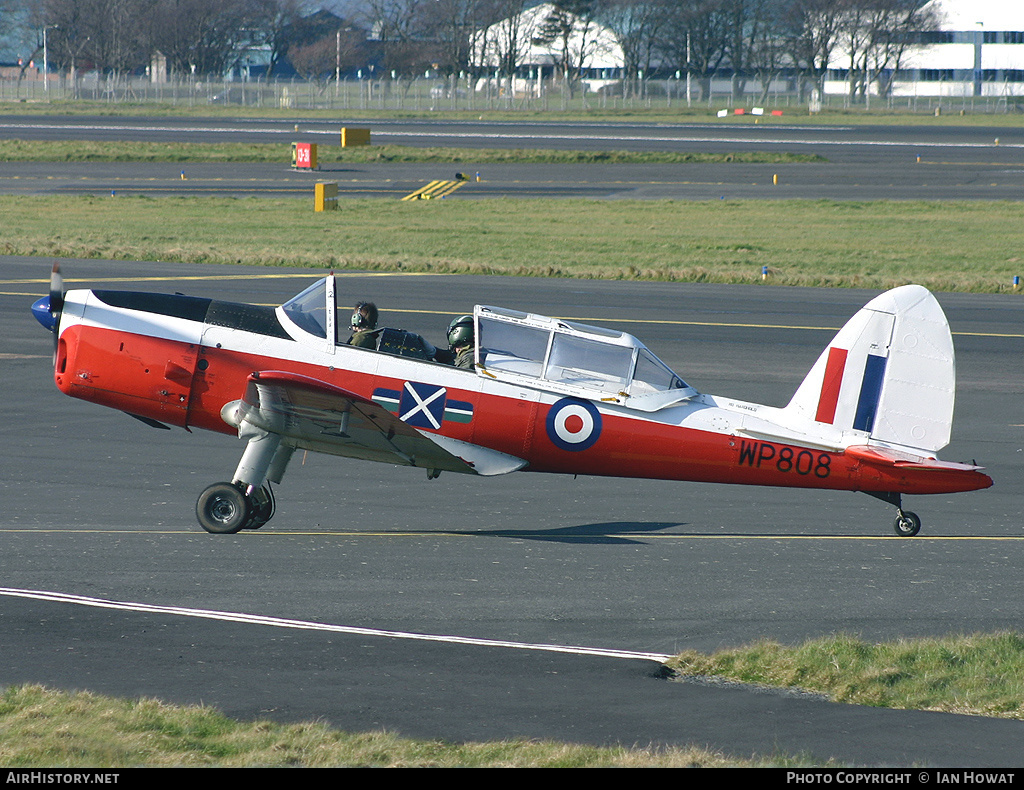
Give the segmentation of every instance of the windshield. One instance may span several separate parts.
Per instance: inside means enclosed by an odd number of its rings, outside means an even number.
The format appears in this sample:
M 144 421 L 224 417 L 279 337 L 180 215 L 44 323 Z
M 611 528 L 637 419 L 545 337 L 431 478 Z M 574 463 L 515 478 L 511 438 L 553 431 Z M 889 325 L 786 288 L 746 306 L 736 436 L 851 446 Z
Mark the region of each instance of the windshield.
M 686 383 L 681 379 L 669 368 L 646 349 L 640 349 L 630 389 L 631 396 L 638 396 L 652 393 L 687 388 Z
M 307 332 L 321 338 L 327 338 L 326 279 L 321 279 L 284 304 L 282 308 L 287 315 L 298 327 Z

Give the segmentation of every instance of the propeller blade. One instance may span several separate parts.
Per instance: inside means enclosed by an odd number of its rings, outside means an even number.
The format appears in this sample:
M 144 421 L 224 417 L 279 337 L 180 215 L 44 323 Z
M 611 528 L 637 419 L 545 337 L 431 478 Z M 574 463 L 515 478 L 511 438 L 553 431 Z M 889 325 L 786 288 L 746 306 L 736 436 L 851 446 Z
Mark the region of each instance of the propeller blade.
M 60 266 L 58 262 L 54 262 L 51 273 L 50 288 L 50 308 L 51 312 L 55 317 L 59 315 L 63 309 L 64 299 L 63 281 L 60 271 Z
M 64 304 L 64 297 L 63 280 L 61 275 L 59 262 L 55 261 L 51 271 L 49 302 L 50 311 L 53 318 L 54 364 L 56 365 L 57 356 L 59 348 L 59 333 L 60 319 Z

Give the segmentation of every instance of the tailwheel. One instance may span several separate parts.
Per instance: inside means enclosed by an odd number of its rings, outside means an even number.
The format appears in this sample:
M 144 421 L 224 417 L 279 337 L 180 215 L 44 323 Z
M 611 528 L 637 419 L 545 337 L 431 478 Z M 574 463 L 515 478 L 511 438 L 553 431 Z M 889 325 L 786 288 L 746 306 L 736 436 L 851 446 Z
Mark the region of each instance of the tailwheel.
M 196 512 L 200 525 L 208 532 L 216 534 L 233 534 L 246 527 L 253 514 L 253 504 L 247 496 L 232 483 L 222 482 L 210 486 L 202 492 L 197 501 Z
M 921 521 L 917 514 L 909 511 L 904 511 L 899 509 L 894 524 L 894 529 L 897 535 L 904 537 L 913 537 L 919 533 L 921 526 Z

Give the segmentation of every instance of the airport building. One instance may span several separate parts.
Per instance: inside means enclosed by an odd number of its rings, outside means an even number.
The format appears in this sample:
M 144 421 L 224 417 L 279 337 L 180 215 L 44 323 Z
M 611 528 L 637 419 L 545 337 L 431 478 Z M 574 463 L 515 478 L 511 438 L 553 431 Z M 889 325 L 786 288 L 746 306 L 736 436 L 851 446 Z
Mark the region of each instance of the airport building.
M 894 97 L 923 97 L 964 98 L 973 97 L 1006 98 L 1024 95 L 1024 3 L 1020 0 L 931 0 L 921 10 L 934 12 L 938 22 L 938 31 L 920 34 L 918 42 L 907 48 L 893 74 L 883 73 L 871 85 L 873 95 L 879 93 L 879 84 L 892 77 L 890 95 Z M 849 71 L 843 67 L 849 56 L 847 51 L 838 51 L 831 60 L 833 66 L 824 84 L 825 94 L 850 93 Z
M 566 70 L 586 91 L 597 91 L 620 80 L 624 61 L 623 51 L 613 31 L 591 20 L 585 21 L 566 13 L 561 20 L 569 34 L 550 37 L 544 26 L 557 13 L 554 4 L 544 3 L 478 31 L 474 37 L 473 65 L 494 71 L 494 76 L 481 79 L 477 86 L 478 91 L 489 80 L 507 83 L 510 70 L 515 75 L 512 81 L 514 94 L 540 95 L 543 80 L 564 80 Z

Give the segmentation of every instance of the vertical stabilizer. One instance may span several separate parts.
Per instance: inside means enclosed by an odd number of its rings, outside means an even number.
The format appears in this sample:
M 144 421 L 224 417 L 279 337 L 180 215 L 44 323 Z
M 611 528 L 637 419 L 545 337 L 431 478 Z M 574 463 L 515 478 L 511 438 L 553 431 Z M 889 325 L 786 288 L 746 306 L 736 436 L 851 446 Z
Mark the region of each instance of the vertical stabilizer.
M 856 433 L 864 440 L 933 452 L 949 443 L 955 395 L 955 368 L 953 344 L 947 320 L 934 296 L 922 286 L 906 285 L 889 291 L 868 302 L 840 331 L 823 352 L 784 411 L 805 425 L 808 421 Z

